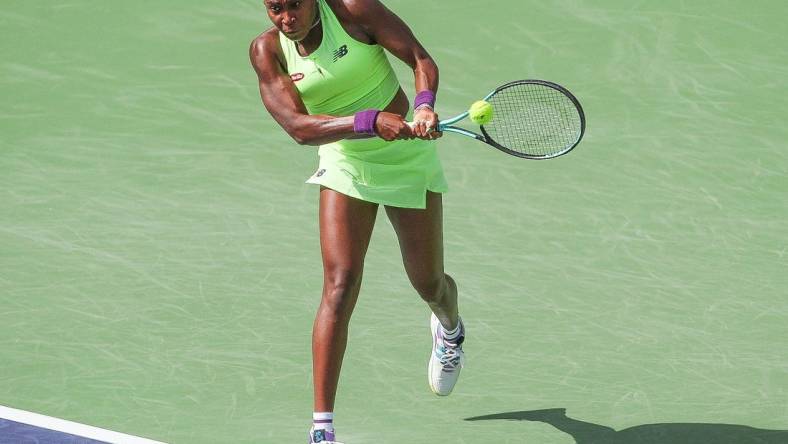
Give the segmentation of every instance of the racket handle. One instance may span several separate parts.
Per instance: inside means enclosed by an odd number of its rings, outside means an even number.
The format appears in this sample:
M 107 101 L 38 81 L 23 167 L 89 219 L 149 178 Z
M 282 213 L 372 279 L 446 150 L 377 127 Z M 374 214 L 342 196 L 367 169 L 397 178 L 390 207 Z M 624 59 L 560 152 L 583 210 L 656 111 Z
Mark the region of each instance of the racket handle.
M 439 131 L 443 131 L 442 122 L 438 122 L 437 126 L 436 124 L 436 129 Z M 413 122 L 406 122 L 407 125 L 412 129 L 414 128 L 416 124 L 415 121 L 411 121 Z

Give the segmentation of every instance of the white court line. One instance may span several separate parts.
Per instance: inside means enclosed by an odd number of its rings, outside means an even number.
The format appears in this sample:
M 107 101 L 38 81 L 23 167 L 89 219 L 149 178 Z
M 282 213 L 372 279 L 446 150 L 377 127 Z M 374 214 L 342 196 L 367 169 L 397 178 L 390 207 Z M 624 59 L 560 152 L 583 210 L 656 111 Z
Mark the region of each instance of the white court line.
M 9 420 L 51 430 L 70 434 L 114 444 L 167 444 L 162 442 L 147 439 L 124 434 L 74 422 L 25 411 L 2 406 L 0 406 L 0 418 Z

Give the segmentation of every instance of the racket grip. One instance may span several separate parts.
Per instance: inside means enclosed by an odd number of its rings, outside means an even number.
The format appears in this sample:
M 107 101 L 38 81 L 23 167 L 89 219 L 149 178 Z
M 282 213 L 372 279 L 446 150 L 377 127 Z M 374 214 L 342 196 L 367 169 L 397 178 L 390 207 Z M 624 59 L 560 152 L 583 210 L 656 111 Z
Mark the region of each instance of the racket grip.
M 406 122 L 407 125 L 412 129 L 414 128 L 416 124 L 415 121 L 410 121 L 412 122 Z M 441 122 L 438 122 L 438 123 L 435 130 L 442 131 L 442 129 Z

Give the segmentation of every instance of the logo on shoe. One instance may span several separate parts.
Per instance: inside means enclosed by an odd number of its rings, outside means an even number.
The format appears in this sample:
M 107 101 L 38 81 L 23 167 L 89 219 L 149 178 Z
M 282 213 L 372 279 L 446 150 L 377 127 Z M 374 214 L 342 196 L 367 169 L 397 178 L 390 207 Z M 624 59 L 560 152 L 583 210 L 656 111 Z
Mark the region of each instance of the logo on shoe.
M 295 82 L 302 80 L 305 77 L 303 73 L 295 73 L 290 75 L 292 81 Z

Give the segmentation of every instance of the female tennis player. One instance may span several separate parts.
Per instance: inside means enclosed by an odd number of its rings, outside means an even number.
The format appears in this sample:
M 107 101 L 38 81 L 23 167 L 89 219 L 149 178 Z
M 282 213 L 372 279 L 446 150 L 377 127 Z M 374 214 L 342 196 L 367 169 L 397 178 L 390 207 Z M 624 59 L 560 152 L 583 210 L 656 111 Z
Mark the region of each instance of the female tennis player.
M 309 443 L 334 443 L 333 410 L 351 315 L 359 294 L 364 260 L 379 205 L 383 205 L 398 237 L 406 272 L 416 291 L 431 308 L 432 351 L 427 368 L 430 387 L 437 395 L 448 395 L 456 383 L 463 361 L 464 328 L 458 315 L 456 283 L 444 272 L 442 229 L 442 193 L 448 189 L 433 140 L 442 134 L 434 131 L 438 120 L 433 108 L 438 84 L 438 67 L 405 23 L 378 0 L 263 0 L 273 27 L 256 38 L 250 46 L 250 59 L 258 75 L 261 98 L 268 112 L 297 143 L 304 145 L 319 145 L 319 168 L 307 182 L 320 185 L 319 221 L 324 280 L 321 302 L 313 327 L 314 414 Z M 410 127 L 405 119 L 411 106 L 387 59 L 384 49 L 411 67 L 415 76 L 414 125 Z

